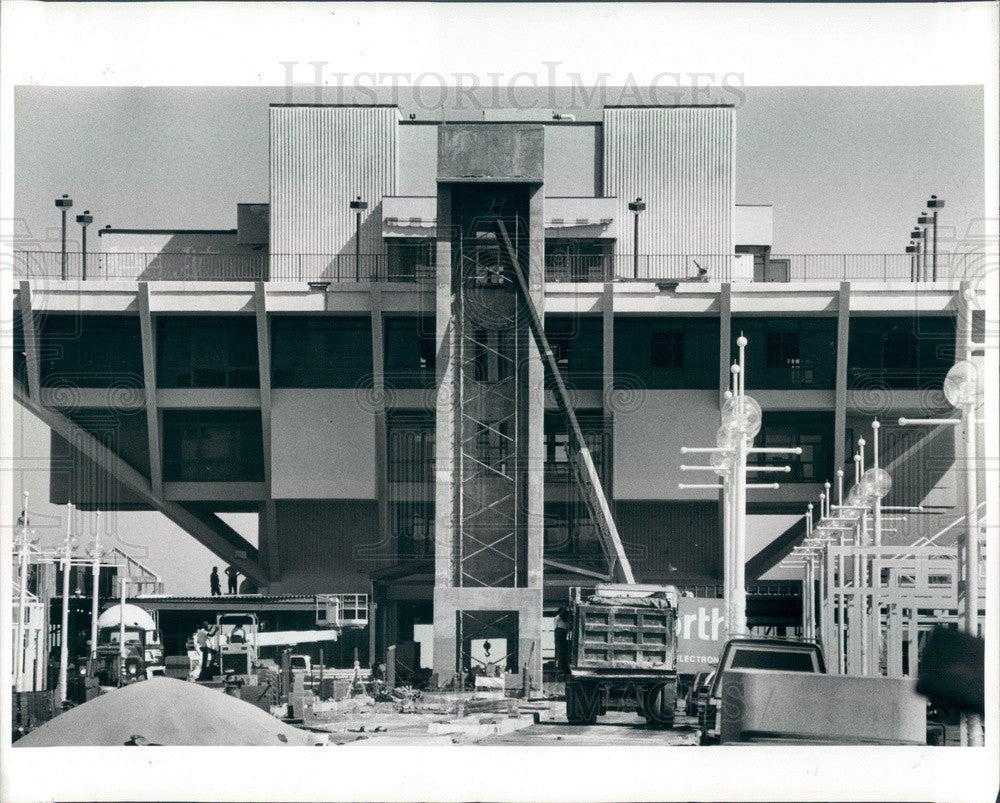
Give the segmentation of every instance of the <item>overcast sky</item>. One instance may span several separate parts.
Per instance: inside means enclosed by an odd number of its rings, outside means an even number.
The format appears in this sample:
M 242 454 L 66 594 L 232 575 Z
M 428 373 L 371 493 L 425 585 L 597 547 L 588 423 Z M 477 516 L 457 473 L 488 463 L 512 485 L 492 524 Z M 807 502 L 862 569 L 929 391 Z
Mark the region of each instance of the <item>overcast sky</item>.
M 774 251 L 778 253 L 902 253 L 915 220 L 932 192 L 946 199 L 941 221 L 942 241 L 953 226 L 960 237 L 982 213 L 984 203 L 983 90 L 970 87 L 898 88 L 749 88 L 717 98 L 736 103 L 736 202 L 774 205 Z M 268 103 L 287 101 L 285 88 L 83 88 L 19 87 L 15 96 L 15 190 L 16 236 L 28 246 L 58 251 L 59 219 L 52 200 L 65 192 L 71 195 L 80 211 L 91 210 L 96 227 L 235 228 L 236 203 L 268 200 Z M 217 559 L 157 513 L 120 514 L 116 524 L 123 548 L 142 557 L 166 579 L 169 593 L 207 593 L 207 574 Z M 32 507 L 50 543 L 58 539 L 63 512 L 48 504 L 48 434 L 43 424 L 17 409 L 18 453 L 31 468 L 15 478 L 17 494 L 26 483 L 32 495 Z M 225 517 L 255 543 L 255 517 Z M 566 102 L 561 108 L 578 113 L 579 119 L 600 119 L 599 109 Z M 400 98 L 402 110 L 425 118 L 439 116 Z M 296 100 L 310 101 L 312 90 L 302 90 Z M 448 119 L 470 116 L 449 108 Z

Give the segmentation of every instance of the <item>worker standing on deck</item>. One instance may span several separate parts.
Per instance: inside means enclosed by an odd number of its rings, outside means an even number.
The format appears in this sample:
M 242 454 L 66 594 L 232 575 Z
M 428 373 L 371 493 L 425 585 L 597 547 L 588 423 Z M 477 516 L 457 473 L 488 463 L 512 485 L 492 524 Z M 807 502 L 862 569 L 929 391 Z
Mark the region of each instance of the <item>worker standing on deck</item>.
M 555 655 L 558 673 L 567 673 L 569 669 L 569 645 L 570 617 L 566 608 L 560 608 L 556 615 L 554 624 L 555 650 Z
M 212 596 L 221 595 L 221 585 L 217 567 L 213 567 L 210 577 L 210 591 Z
M 237 592 L 238 579 L 239 571 L 232 566 L 227 566 L 226 572 L 228 579 L 228 594 L 236 594 Z

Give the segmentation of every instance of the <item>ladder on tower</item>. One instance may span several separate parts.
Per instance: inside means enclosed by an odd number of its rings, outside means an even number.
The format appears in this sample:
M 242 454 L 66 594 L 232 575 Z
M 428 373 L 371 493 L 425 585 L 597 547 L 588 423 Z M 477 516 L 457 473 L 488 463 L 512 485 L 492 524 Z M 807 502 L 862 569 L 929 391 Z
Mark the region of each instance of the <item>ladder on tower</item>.
M 543 360 L 543 364 L 554 385 L 554 397 L 559 411 L 568 421 L 568 438 L 567 451 L 570 466 L 591 518 L 597 529 L 601 542 L 611 564 L 611 572 L 616 581 L 634 585 L 635 581 L 630 563 L 623 546 L 597 470 L 576 416 L 554 354 L 545 335 L 543 321 L 533 301 L 521 267 L 517 252 L 501 219 L 493 221 L 493 229 L 500 247 L 501 260 L 515 279 L 515 285 L 529 314 L 529 328 Z

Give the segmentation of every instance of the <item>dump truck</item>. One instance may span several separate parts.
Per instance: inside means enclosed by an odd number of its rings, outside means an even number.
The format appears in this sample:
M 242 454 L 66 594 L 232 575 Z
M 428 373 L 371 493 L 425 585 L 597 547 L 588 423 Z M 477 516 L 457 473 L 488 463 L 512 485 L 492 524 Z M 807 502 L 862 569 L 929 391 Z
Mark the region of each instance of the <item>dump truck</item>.
M 162 670 L 164 665 L 162 640 L 153 617 L 144 609 L 133 604 L 112 605 L 98 617 L 98 640 L 89 673 L 105 686 L 118 686 L 145 679 Z M 124 631 L 124 652 L 121 647 L 121 635 Z
M 676 668 L 676 610 L 678 593 L 675 587 L 606 583 L 591 589 L 571 588 L 569 664 L 565 686 L 567 717 L 571 724 L 591 724 L 609 710 L 636 711 L 653 727 L 670 729 L 674 723 L 678 678 Z

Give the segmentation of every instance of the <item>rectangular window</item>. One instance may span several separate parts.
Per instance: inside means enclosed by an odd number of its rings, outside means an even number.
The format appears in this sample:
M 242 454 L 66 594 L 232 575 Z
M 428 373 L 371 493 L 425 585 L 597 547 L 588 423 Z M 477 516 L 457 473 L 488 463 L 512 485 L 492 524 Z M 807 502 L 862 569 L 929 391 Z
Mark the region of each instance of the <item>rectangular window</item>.
M 208 482 L 263 482 L 263 453 L 261 419 L 258 410 L 164 410 L 163 415 L 163 477 L 167 481 Z
M 579 389 L 600 389 L 603 382 L 603 319 L 596 316 L 548 315 L 545 321 L 545 333 L 565 381 L 569 386 Z
M 667 332 L 657 331 L 650 334 L 650 365 L 655 368 L 665 368 L 682 369 L 684 365 L 684 333 L 680 331 L 671 331 Z
M 130 387 L 144 387 L 140 325 L 138 316 L 130 315 L 39 314 L 40 344 L 40 373 L 43 386 L 107 387 L 113 384 L 121 384 Z
M 567 419 L 559 413 L 548 411 L 545 415 L 544 431 L 545 443 L 545 482 L 565 483 L 574 481 L 569 461 L 569 440 Z M 597 411 L 579 410 L 576 414 L 587 446 L 599 475 L 603 477 L 605 446 L 605 435 L 602 412 Z
M 734 359 L 738 354 L 737 339 L 741 334 L 747 338 L 746 354 L 747 370 L 746 385 L 748 389 L 806 389 L 831 390 L 835 388 L 836 372 L 837 330 L 836 317 L 777 317 L 733 318 L 731 328 L 731 353 Z
M 761 431 L 753 443 L 757 446 L 790 448 L 799 447 L 803 450 L 801 456 L 776 454 L 748 454 L 748 465 L 788 465 L 791 469 L 790 474 L 769 475 L 749 475 L 765 482 L 820 483 L 832 478 L 834 417 L 833 413 L 819 412 L 764 412 Z
M 718 318 L 661 316 L 651 317 L 616 316 L 614 323 L 614 382 L 617 389 L 647 388 L 652 389 L 678 388 L 693 389 L 717 389 L 719 381 L 719 322 Z
M 413 414 L 390 414 L 387 426 L 388 478 L 390 482 L 411 483 L 432 483 L 434 478 L 435 424 L 433 415 Z
M 371 320 L 369 316 L 281 316 L 272 318 L 272 338 L 273 348 L 272 385 L 277 388 L 339 388 L 370 387 L 372 383 L 372 343 Z
M 393 317 L 385 318 L 385 350 L 384 361 L 385 381 L 387 386 L 395 388 L 423 388 L 433 386 L 435 379 L 436 354 L 435 347 L 435 326 L 433 318 L 412 317 Z
M 157 384 L 165 388 L 229 388 L 257 387 L 259 383 L 256 320 L 250 316 L 199 317 L 163 316 L 157 320 Z
M 433 557 L 434 551 L 433 535 L 434 529 L 434 511 L 433 504 L 424 502 L 400 502 L 391 507 L 392 526 L 396 541 L 398 559 L 413 559 Z
M 943 379 L 955 358 L 955 319 L 949 316 L 930 315 L 924 316 L 865 317 L 853 316 L 850 321 L 848 359 L 848 373 L 849 389 L 861 391 L 873 387 L 893 389 L 932 389 L 941 387 Z

